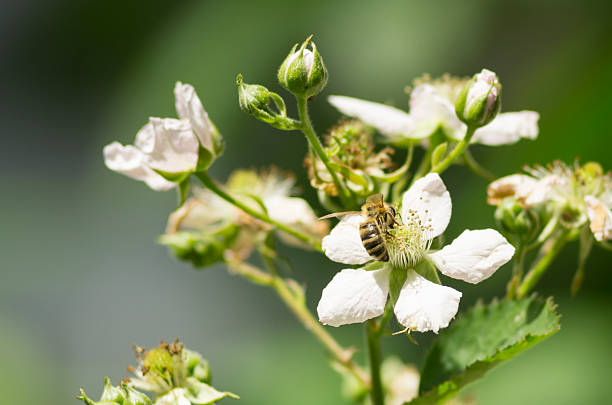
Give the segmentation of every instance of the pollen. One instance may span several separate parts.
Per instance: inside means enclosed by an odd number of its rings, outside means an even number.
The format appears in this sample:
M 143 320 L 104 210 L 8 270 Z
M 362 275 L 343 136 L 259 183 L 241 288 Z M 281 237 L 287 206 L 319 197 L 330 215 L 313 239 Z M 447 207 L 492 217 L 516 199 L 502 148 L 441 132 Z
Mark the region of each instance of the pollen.
M 422 258 L 431 245 L 431 237 L 433 230 L 431 224 L 431 219 L 426 211 L 422 219 L 415 210 L 409 210 L 403 224 L 397 225 L 394 229 L 389 229 L 385 239 L 390 262 L 395 268 L 411 268 L 417 264 Z

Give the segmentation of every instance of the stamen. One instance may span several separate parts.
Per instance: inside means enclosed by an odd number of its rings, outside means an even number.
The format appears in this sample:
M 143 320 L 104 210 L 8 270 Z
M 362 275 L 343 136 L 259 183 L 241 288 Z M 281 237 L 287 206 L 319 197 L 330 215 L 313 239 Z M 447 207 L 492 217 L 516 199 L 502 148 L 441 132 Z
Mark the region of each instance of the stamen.
M 430 217 L 420 218 L 417 212 L 411 209 L 408 213 L 407 217 L 403 223 L 394 228 L 389 230 L 386 239 L 387 249 L 391 263 L 394 267 L 407 269 L 412 267 L 418 263 L 429 248 L 431 244 L 433 231 Z

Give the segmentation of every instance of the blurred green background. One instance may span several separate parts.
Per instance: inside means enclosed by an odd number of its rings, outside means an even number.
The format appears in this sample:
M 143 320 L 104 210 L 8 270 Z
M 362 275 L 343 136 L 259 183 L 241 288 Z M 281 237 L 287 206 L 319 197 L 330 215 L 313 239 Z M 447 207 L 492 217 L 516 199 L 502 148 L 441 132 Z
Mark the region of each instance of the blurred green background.
M 104 169 L 101 147 L 115 139 L 128 144 L 149 116 L 174 116 L 173 86 L 176 79 L 193 84 L 227 142 L 226 155 L 214 165 L 213 174 L 223 181 L 233 168 L 273 164 L 296 171 L 303 190 L 309 190 L 301 163 L 306 148 L 302 135 L 272 129 L 239 111 L 234 78 L 241 71 L 249 83 L 260 83 L 283 94 L 275 79 L 276 69 L 292 45 L 312 33 L 331 73 L 327 90 L 311 105 L 315 126 L 321 133 L 340 117 L 325 101 L 326 94 L 344 94 L 406 107 L 408 99 L 402 89 L 421 73 L 470 75 L 486 66 L 498 73 L 504 86 L 504 110 L 532 109 L 541 112 L 540 138 L 509 147 L 476 149 L 475 157 L 500 176 L 516 171 L 524 164 L 563 159 L 597 160 L 611 170 L 612 102 L 612 3 L 560 1 L 382 2 L 360 1 L 259 2 L 163 1 L 7 0 L 0 5 L 1 166 L 0 389 L 3 404 L 74 404 L 80 386 L 97 399 L 106 374 L 116 383 L 134 362 L 130 344 L 152 345 L 177 336 L 211 361 L 215 386 L 241 394 L 240 404 L 343 404 L 338 385 L 341 379 L 327 367 L 325 353 L 269 291 L 228 275 L 221 266 L 198 272 L 172 258 L 155 240 L 177 200 L 174 193 L 155 193 L 142 184 Z M 498 369 L 466 391 L 482 404 L 608 403 L 612 336 L 610 255 L 595 247 L 589 262 L 585 284 L 577 299 L 569 297 L 569 284 L 575 267 L 576 245 L 570 245 L 538 286 L 543 295 L 555 295 L 562 317 L 562 332 Z M 486 182 L 459 168 L 443 175 L 455 203 L 448 235 L 453 238 L 466 228 L 493 227 L 493 209 L 485 204 Z M 293 277 L 305 282 L 312 309 L 338 266 L 322 258 L 287 249 L 298 266 Z M 466 309 L 477 297 L 501 295 L 510 272 L 507 265 L 487 282 L 477 286 L 447 282 L 465 293 L 460 309 Z M 383 340 L 384 352 L 418 364 L 432 339 L 417 335 L 420 346 L 398 336 Z M 357 325 L 331 330 L 346 345 L 362 345 L 362 331 Z

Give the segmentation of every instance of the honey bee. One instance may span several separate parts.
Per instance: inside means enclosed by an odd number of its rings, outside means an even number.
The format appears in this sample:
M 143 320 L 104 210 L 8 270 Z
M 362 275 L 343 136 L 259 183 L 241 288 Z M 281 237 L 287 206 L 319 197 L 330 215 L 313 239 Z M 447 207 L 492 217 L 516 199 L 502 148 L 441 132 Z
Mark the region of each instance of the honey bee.
M 389 257 L 385 240 L 385 235 L 389 235 L 388 230 L 393 228 L 396 221 L 396 211 L 394 207 L 388 203 L 384 202 L 382 194 L 375 194 L 368 197 L 362 206 L 360 211 L 351 211 L 335 213 L 324 216 L 319 219 L 323 219 L 354 214 L 359 214 L 367 218 L 359 226 L 359 232 L 362 243 L 368 254 L 376 260 L 384 262 L 388 261 Z

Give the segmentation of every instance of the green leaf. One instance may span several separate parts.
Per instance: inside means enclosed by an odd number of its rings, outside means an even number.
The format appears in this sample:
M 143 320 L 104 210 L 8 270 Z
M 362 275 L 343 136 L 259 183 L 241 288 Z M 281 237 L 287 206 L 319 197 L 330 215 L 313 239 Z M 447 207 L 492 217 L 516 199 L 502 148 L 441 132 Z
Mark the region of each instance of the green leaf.
M 488 305 L 478 303 L 450 327 L 442 332 L 439 338 L 427 355 L 421 375 L 420 396 L 408 403 L 412 405 L 438 404 L 454 396 L 466 385 L 480 378 L 489 370 L 502 362 L 511 358 L 558 331 L 560 327 L 558 315 L 555 311 L 555 305 L 550 297 L 545 300 L 534 296 L 518 300 L 495 301 Z
M 442 143 L 436 147 L 432 153 L 431 160 L 431 166 L 434 167 L 441 161 L 444 156 L 445 153 L 447 148 L 448 142 L 444 142 Z

